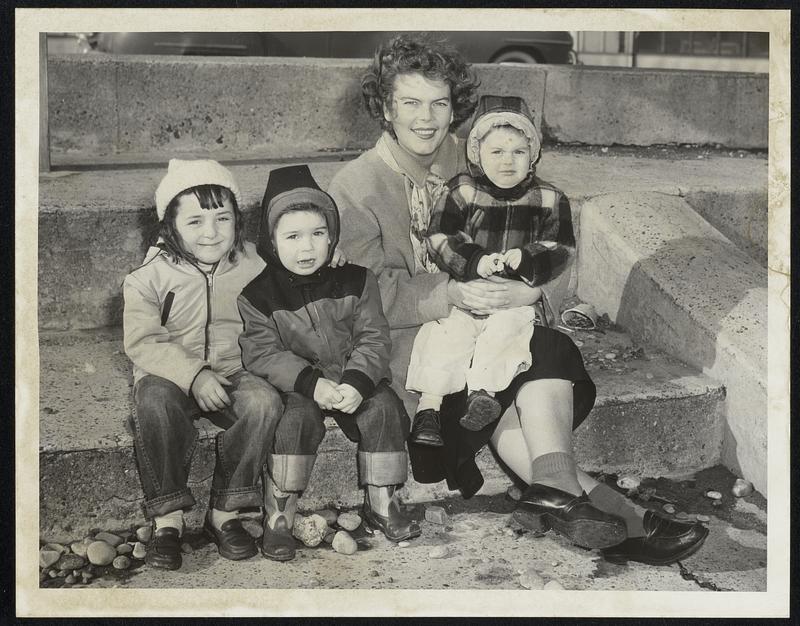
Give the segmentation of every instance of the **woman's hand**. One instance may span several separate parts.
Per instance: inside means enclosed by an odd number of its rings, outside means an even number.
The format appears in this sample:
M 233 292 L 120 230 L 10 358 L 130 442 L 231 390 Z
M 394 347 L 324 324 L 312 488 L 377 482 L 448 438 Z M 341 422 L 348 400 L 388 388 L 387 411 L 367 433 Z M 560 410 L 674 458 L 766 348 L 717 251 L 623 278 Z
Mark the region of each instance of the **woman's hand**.
M 484 282 L 490 282 L 499 285 L 504 285 L 508 289 L 507 293 L 508 305 L 500 308 L 512 308 L 522 306 L 531 306 L 542 298 L 542 291 L 540 287 L 532 287 L 521 281 L 506 278 L 498 276 L 491 276 Z
M 479 279 L 467 282 L 460 282 L 452 280 L 448 283 L 448 295 L 450 303 L 458 307 L 479 315 L 485 315 L 504 309 L 533 304 L 541 298 L 541 289 L 537 287 L 530 287 L 522 282 L 496 276 L 491 276 L 486 279 Z
M 338 246 L 334 251 L 330 264 L 331 267 L 339 267 L 347 263 L 347 260 L 345 255 Z

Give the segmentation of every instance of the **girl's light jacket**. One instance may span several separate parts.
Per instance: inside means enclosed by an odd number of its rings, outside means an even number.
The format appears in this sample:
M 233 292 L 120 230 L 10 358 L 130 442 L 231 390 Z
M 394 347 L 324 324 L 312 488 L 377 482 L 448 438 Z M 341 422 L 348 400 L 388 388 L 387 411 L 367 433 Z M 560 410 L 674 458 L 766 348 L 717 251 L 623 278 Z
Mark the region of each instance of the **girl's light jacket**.
M 192 384 L 200 370 L 208 367 L 226 377 L 243 369 L 238 339 L 243 327 L 237 304 L 238 295 L 244 287 L 264 269 L 265 263 L 258 255 L 253 244 L 246 242 L 244 252 L 237 255 L 237 261 L 233 264 L 225 256 L 208 275 L 196 266 L 185 261 L 175 264 L 161 248 L 151 246 L 142 265 L 127 276 L 124 282 L 124 350 L 134 364 L 134 382 L 149 373 L 172 381 L 188 395 Z

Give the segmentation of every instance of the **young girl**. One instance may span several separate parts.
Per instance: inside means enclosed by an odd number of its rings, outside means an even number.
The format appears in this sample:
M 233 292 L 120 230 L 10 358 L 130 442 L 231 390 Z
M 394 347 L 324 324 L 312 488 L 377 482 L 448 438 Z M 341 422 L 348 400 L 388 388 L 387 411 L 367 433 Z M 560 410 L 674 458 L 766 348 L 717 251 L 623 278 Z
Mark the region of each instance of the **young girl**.
M 241 289 L 260 273 L 265 265 L 252 244 L 243 241 L 243 224 L 239 206 L 239 188 L 230 171 L 213 160 L 172 160 L 154 196 L 161 231 L 158 243 L 149 250 L 142 265 L 127 276 L 124 283 L 124 348 L 134 365 L 134 400 L 136 409 L 131 421 L 139 474 L 145 496 L 144 513 L 154 523 L 154 535 L 144 561 L 153 566 L 177 570 L 181 565 L 180 537 L 184 527 L 183 512 L 196 503 L 187 485 L 188 473 L 198 434 L 192 421 L 208 413 L 226 429 L 217 436 L 210 506 L 203 525 L 224 558 L 238 560 L 256 555 L 257 545 L 238 520 L 239 508 L 262 506 L 262 494 L 257 484 L 283 408 L 279 395 L 269 383 L 243 370 L 238 339 L 242 326 L 236 302 Z

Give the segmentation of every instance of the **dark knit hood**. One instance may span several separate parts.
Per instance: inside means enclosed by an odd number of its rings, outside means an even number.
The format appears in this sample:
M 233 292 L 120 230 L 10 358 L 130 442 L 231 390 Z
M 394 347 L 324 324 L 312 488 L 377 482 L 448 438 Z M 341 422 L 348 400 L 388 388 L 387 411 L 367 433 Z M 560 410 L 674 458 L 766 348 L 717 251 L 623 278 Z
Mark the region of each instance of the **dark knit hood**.
M 257 240 L 257 252 L 270 265 L 283 267 L 274 245 L 272 235 L 278 220 L 282 214 L 294 205 L 308 203 L 320 208 L 324 215 L 329 231 L 330 243 L 327 260 L 323 267 L 330 263 L 339 240 L 340 221 L 337 207 L 330 195 L 320 189 L 313 177 L 308 166 L 303 164 L 279 168 L 270 171 L 261 207 L 261 212 Z

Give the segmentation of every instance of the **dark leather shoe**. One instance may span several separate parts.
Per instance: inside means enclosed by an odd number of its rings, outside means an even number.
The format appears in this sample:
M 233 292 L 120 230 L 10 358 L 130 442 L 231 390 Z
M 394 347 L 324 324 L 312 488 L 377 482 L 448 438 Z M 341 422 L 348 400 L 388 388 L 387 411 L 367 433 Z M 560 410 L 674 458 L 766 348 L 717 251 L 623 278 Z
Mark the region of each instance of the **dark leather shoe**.
M 683 523 L 663 517 L 652 511 L 646 511 L 643 520 L 646 536 L 629 538 L 623 542 L 601 552 L 606 560 L 618 562 L 631 560 L 653 565 L 668 565 L 688 557 L 696 552 L 702 545 L 709 533 L 708 529 L 700 523 Z
M 288 561 L 294 559 L 296 552 L 296 543 L 286 518 L 283 514 L 278 517 L 272 530 L 267 521 L 269 515 L 265 514 L 264 531 L 262 538 L 261 549 L 262 555 L 270 559 L 278 561 Z
M 444 442 L 441 433 L 440 413 L 433 409 L 425 409 L 417 413 L 414 417 L 411 430 L 410 441 L 416 444 L 435 447 L 440 447 L 444 446 Z
M 257 554 L 258 550 L 254 539 L 244 528 L 239 519 L 231 519 L 222 524 L 221 529 L 217 530 L 211 523 L 210 517 L 206 516 L 204 524 L 204 530 L 211 540 L 218 545 L 219 554 L 228 560 L 241 560 L 249 558 Z
M 145 562 L 150 566 L 172 570 L 176 570 L 180 568 L 182 564 L 182 558 L 180 544 L 180 535 L 177 529 L 169 527 L 165 527 L 155 531 L 151 540 L 147 547 L 145 558 Z
M 587 548 L 605 548 L 625 541 L 627 534 L 625 522 L 621 517 L 601 511 L 592 504 L 585 492 L 578 496 L 549 486 L 533 483 L 523 493 L 517 509 L 513 513 L 513 518 L 525 527 L 538 532 L 544 532 L 551 528 L 571 540 L 574 544 Z
M 397 542 L 417 537 L 422 533 L 418 524 L 403 514 L 396 499 L 393 499 L 389 505 L 388 511 L 389 515 L 385 516 L 379 514 L 375 512 L 365 503 L 362 512 L 365 523 L 373 529 L 381 531 L 390 541 Z
M 468 397 L 466 411 L 465 415 L 461 417 L 459 421 L 462 427 L 471 431 L 478 431 L 499 418 L 501 413 L 502 407 L 499 401 L 481 389 L 480 391 L 471 392 Z

